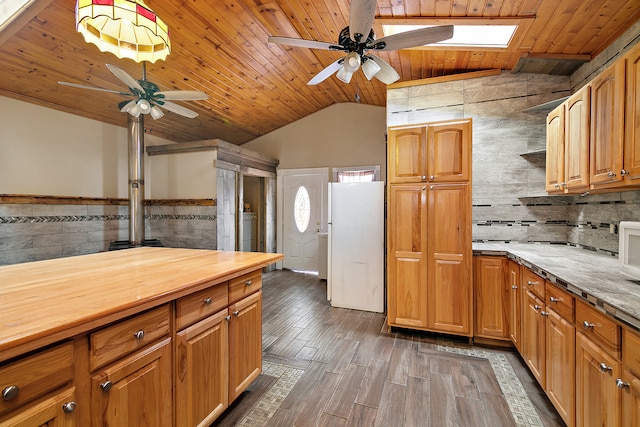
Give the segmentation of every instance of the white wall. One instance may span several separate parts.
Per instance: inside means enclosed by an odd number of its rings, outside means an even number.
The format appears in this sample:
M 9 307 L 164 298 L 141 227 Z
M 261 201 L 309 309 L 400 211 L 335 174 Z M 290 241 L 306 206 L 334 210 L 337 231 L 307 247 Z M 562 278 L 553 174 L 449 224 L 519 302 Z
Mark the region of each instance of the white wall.
M 212 151 L 201 151 L 203 152 L 181 153 L 146 156 L 145 175 L 145 189 L 150 199 L 210 199 L 216 197 L 216 170 L 213 165 L 218 152 Z
M 126 117 L 123 112 L 123 127 L 111 125 L 5 97 L 0 97 L 0 179 L 0 194 L 17 194 L 86 197 L 128 198 L 128 159 Z M 146 134 L 145 145 L 172 142 Z M 147 172 L 145 182 L 149 181 Z
M 373 165 L 381 165 L 381 177 L 386 177 L 386 108 L 382 107 L 352 103 L 335 104 L 288 125 L 246 143 L 242 148 L 247 148 L 279 160 L 279 169 Z

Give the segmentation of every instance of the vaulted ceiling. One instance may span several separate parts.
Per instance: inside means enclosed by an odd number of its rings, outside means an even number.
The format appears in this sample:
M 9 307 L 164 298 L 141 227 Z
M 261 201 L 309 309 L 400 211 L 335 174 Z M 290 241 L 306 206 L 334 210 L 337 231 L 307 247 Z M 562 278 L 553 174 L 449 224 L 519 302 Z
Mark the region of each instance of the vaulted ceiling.
M 146 0 L 146 4 L 170 26 L 172 51 L 166 60 L 147 65 L 147 79 L 157 84 L 161 90 L 202 90 L 210 96 L 207 100 L 182 103 L 200 114 L 196 119 L 188 119 L 169 112 L 159 120 L 146 119 L 145 128 L 154 135 L 177 142 L 218 138 L 236 144 L 244 143 L 336 103 L 353 102 L 381 106 L 386 105 L 386 86 L 377 80 L 368 81 L 360 71 L 348 85 L 333 76 L 316 86 L 306 84 L 314 75 L 343 55 L 337 52 L 278 45 L 266 42 L 270 35 L 334 42 L 349 20 L 349 0 Z M 599 53 L 640 18 L 640 3 L 636 0 L 378 0 L 374 28 L 378 37 L 382 37 L 381 22 L 413 22 L 418 18 L 428 24 L 454 23 L 465 17 L 483 24 L 491 21 L 520 23 L 509 49 L 487 50 L 429 48 L 375 53 L 400 72 L 400 82 L 489 69 L 526 70 L 528 61 L 556 61 L 559 66 L 532 65 L 533 70 L 567 72 L 576 61 L 587 60 Z M 56 82 L 63 81 L 118 90 L 124 85 L 105 67 L 106 63 L 118 65 L 136 78 L 142 78 L 142 66 L 130 60 L 121 60 L 90 45 L 75 31 L 74 16 L 75 0 L 34 0 L 26 12 L 0 32 L 0 95 L 124 127 L 128 121 L 117 105 L 125 98 L 116 94 L 61 86 Z

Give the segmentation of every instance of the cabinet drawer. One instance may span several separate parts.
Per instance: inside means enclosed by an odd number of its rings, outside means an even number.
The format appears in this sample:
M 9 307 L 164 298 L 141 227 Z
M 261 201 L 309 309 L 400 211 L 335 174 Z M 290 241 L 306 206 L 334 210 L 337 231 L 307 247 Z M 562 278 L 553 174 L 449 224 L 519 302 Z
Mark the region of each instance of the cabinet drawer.
M 224 282 L 188 296 L 179 299 L 176 304 L 177 329 L 180 330 L 190 325 L 227 307 L 229 302 L 228 293 L 228 283 Z
M 255 292 L 261 288 L 262 282 L 262 275 L 261 270 L 258 270 L 234 279 L 230 280 L 229 285 L 229 303 L 233 303 Z
M 574 308 L 575 300 L 570 294 L 547 282 L 546 285 L 546 302 L 548 309 L 553 310 L 566 320 L 573 324 L 574 318 Z
M 129 353 L 145 346 L 160 338 L 170 334 L 170 308 L 168 304 L 128 319 L 124 320 L 91 334 L 90 339 L 90 369 L 94 370 Z
M 3 398 L 0 402 L 0 414 L 6 413 L 55 389 L 72 381 L 73 377 L 73 343 L 66 343 L 53 348 L 36 353 L 0 367 L 0 388 L 3 394 Z
M 636 375 L 640 377 L 640 335 L 624 328 L 623 333 L 623 343 L 622 356 L 623 364 Z
M 600 344 L 604 350 L 619 359 L 621 348 L 621 333 L 620 328 L 613 320 L 582 301 L 578 301 L 576 307 L 576 331 L 580 331 L 594 341 Z
M 535 273 L 527 268 L 524 269 L 523 282 L 524 288 L 529 290 L 533 293 L 538 297 L 544 301 L 545 299 L 545 279 Z

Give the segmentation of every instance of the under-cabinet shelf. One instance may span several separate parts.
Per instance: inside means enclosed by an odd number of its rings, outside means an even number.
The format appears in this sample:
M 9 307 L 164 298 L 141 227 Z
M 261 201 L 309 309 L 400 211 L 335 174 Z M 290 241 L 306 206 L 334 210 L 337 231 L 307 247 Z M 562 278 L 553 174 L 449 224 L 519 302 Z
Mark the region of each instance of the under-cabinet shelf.
M 522 110 L 523 112 L 532 113 L 536 112 L 545 111 L 549 112 L 569 98 L 569 95 L 561 98 L 554 100 L 541 104 Z

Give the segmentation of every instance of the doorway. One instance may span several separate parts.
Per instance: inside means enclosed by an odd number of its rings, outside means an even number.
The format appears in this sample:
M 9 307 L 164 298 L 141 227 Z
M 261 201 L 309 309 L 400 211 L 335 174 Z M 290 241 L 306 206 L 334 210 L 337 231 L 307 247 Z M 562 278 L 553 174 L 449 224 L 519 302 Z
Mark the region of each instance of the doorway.
M 326 195 L 328 184 L 328 168 L 312 168 L 310 169 L 278 170 L 278 213 L 278 224 L 283 224 L 278 233 L 278 252 L 283 253 L 285 257 L 281 267 L 288 269 L 303 271 L 318 271 L 319 261 L 318 242 L 320 233 L 327 232 L 327 218 Z
M 265 252 L 264 227 L 265 203 L 265 177 L 243 175 L 241 212 L 240 216 L 241 220 L 239 225 L 242 229 L 242 239 L 239 239 L 239 250 L 245 252 Z

